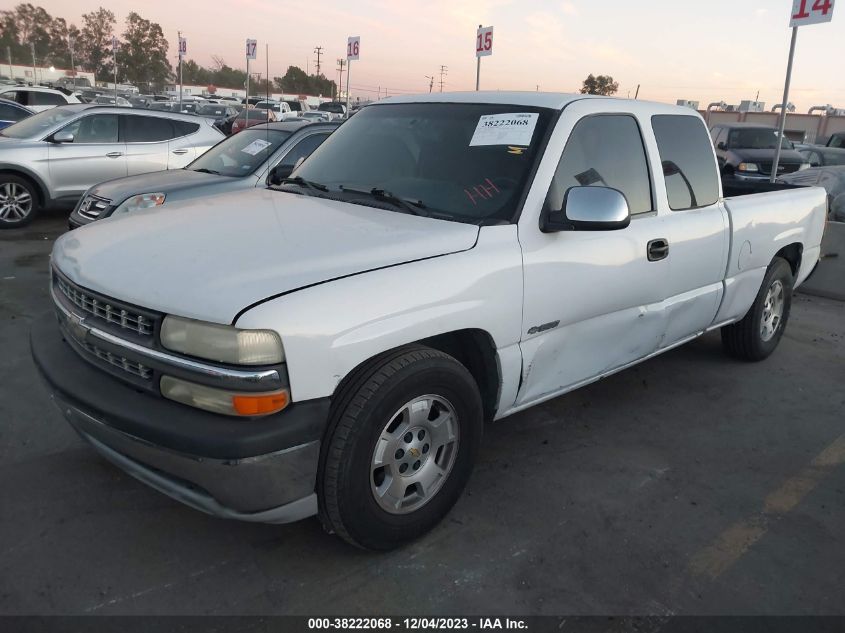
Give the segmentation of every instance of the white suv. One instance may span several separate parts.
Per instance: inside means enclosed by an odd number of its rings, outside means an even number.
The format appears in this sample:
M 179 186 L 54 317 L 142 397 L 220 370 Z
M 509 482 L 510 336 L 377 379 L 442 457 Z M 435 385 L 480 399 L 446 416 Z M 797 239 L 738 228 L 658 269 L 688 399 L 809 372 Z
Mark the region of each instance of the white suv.
M 72 95 L 68 95 L 60 91 L 44 87 L 30 86 L 6 86 L 0 88 L 0 97 L 14 101 L 29 108 L 35 112 L 39 112 L 53 108 L 62 105 L 82 103 L 79 99 Z

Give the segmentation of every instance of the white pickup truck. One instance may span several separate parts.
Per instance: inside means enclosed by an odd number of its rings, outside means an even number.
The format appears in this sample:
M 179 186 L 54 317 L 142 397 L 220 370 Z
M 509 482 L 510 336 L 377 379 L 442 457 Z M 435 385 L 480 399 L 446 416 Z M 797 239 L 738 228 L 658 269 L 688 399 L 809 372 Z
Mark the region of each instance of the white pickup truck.
M 51 290 L 57 315 L 34 325 L 31 342 L 35 360 L 68 420 L 97 450 L 128 473 L 194 508 L 222 517 L 279 524 L 318 514 L 326 529 L 363 548 L 388 549 L 425 533 L 451 509 L 468 480 L 485 424 L 548 400 L 720 328 L 726 351 L 743 360 L 762 360 L 775 350 L 788 321 L 792 292 L 816 265 L 825 221 L 825 191 L 813 188 L 723 198 L 716 161 L 704 121 L 689 109 L 646 102 L 558 94 L 479 92 L 392 98 L 366 108 L 348 121 L 282 184 L 265 189 L 214 196 L 98 222 L 60 237 L 53 250 Z

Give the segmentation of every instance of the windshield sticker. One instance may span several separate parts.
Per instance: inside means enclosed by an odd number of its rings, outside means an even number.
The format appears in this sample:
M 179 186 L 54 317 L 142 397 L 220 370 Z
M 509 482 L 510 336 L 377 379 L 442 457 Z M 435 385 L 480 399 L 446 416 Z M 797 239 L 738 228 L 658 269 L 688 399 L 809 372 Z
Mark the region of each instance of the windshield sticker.
M 250 155 L 254 156 L 271 145 L 272 143 L 259 139 L 257 139 L 242 149 L 241 151 Z
M 529 146 L 539 115 L 538 113 L 509 113 L 494 115 L 485 115 L 481 116 L 469 145 L 478 146 L 505 145 L 510 146 Z

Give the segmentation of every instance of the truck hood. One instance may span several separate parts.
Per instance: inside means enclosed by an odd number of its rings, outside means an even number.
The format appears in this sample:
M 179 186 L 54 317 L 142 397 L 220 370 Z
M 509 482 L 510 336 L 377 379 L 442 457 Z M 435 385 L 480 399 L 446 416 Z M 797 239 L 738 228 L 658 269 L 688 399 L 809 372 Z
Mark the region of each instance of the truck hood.
M 743 149 L 733 149 L 731 150 L 740 160 L 750 162 L 773 162 L 775 153 L 774 149 Z M 795 150 L 782 150 L 780 157 L 780 164 L 799 164 L 807 162 L 801 153 Z
M 341 277 L 408 262 L 471 249 L 476 243 L 479 227 L 284 192 L 258 189 L 187 201 L 99 221 L 60 236 L 53 247 L 52 262 L 79 286 L 149 309 L 219 323 L 232 323 L 240 310 L 269 297 Z
M 234 183 L 242 179 L 211 174 L 185 169 L 174 169 L 147 173 L 106 181 L 93 187 L 88 193 L 111 200 L 114 205 L 120 204 L 130 196 L 139 194 L 160 192 L 169 194 L 221 182 Z

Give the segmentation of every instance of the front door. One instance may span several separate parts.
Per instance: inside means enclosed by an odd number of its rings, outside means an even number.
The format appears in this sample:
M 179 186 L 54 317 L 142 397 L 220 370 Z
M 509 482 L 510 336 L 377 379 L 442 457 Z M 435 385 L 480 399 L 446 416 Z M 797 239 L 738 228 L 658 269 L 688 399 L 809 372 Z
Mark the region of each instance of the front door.
M 127 170 L 125 145 L 119 141 L 118 122 L 118 114 L 99 113 L 86 115 L 65 126 L 61 131 L 73 133 L 73 142 L 50 143 L 48 149 L 50 175 L 55 197 L 59 198 L 80 196 L 91 186 L 100 182 L 127 176 Z
M 556 395 L 655 352 L 666 328 L 662 304 L 669 275 L 669 264 L 658 243 L 666 238 L 664 221 L 655 204 L 642 130 L 650 125 L 626 110 L 625 103 L 593 100 L 576 102 L 565 108 L 546 152 L 561 156 L 544 204 L 548 209 L 558 210 L 569 187 L 597 185 L 619 189 L 626 197 L 633 218 L 627 228 L 614 231 L 567 231 L 543 234 L 537 230 L 537 216 L 523 211 L 519 233 L 523 253 L 525 294 L 522 340 L 523 380 L 515 405 L 525 405 Z

